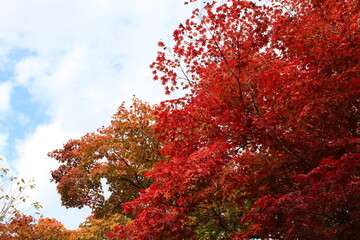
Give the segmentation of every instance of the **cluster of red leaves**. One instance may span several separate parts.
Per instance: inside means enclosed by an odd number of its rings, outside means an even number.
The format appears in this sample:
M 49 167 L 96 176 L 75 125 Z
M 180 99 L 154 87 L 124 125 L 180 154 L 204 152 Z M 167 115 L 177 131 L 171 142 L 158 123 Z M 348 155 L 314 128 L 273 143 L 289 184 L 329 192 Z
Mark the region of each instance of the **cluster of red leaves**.
M 180 87 L 191 90 L 186 97 L 162 103 L 158 109 L 157 131 L 163 144 L 160 152 L 169 159 L 158 163 L 153 171 L 146 175 L 155 181 L 150 187 L 143 191 L 139 198 L 123 205 L 125 210 L 137 215 L 130 225 L 120 226 L 109 237 L 123 239 L 240 239 L 261 238 L 284 239 L 355 239 L 360 237 L 359 224 L 360 219 L 359 182 L 360 89 L 359 62 L 360 51 L 359 16 L 359 4 L 354 0 L 345 1 L 325 0 L 304 1 L 300 0 L 272 2 L 268 5 L 261 6 L 248 1 L 229 0 L 222 4 L 210 2 L 201 10 L 195 10 L 192 17 L 174 31 L 174 45 L 168 57 L 164 43 L 158 44 L 163 50 L 152 65 L 155 80 L 159 79 L 166 87 L 168 94 Z
M 360 151 L 359 147 L 360 123 L 360 45 L 359 14 L 360 6 L 356 0 L 280 0 L 261 5 L 250 1 L 228 0 L 221 3 L 209 2 L 201 9 L 194 10 L 192 16 L 174 32 L 174 45 L 171 49 L 161 42 L 157 45 L 161 48 L 152 67 L 155 80 L 160 80 L 168 94 L 181 87 L 189 91 L 185 97 L 164 102 L 155 108 L 134 100 L 133 110 L 127 110 L 122 104 L 110 126 L 76 140 L 70 141 L 62 148 L 49 154 L 62 164 L 52 175 L 65 206 L 80 207 L 87 205 L 93 208 L 95 215 L 87 229 L 92 229 L 90 235 L 103 234 L 100 228 L 114 226 L 105 219 L 122 219 L 107 237 L 114 239 L 240 239 L 360 239 Z M 100 179 L 105 177 L 110 187 L 111 197 L 105 201 Z
M 246 216 L 242 221 L 248 221 L 256 223 L 250 227 L 248 231 L 238 235 L 241 236 L 267 236 L 277 239 L 287 238 L 288 239 L 306 239 L 310 238 L 329 239 L 354 239 L 355 236 L 359 236 L 360 218 L 359 204 L 360 200 L 359 188 L 360 180 L 359 176 L 360 168 L 360 154 L 347 154 L 339 159 L 335 159 L 331 157 L 324 159 L 319 166 L 308 173 L 295 176 L 296 180 L 302 184 L 299 190 L 276 196 L 268 195 L 261 198 L 255 202 L 251 213 Z

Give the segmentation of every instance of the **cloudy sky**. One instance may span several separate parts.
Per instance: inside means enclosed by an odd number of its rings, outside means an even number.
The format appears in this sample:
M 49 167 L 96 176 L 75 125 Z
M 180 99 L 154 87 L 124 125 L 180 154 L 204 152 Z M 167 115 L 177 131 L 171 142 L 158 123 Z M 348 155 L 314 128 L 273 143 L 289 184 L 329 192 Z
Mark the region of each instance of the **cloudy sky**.
M 60 197 L 56 192 L 55 184 L 49 182 L 51 170 L 56 169 L 57 164 L 54 160 L 47 157 L 47 153 L 62 146 L 68 139 L 80 137 L 86 133 L 108 124 L 118 105 L 123 101 L 129 102 L 134 94 L 145 101 L 156 103 L 165 98 L 161 84 L 152 80 L 149 64 L 155 59 L 158 40 L 168 41 L 174 29 L 190 15 L 193 6 L 185 6 L 181 0 L 7 0 L 0 0 L 0 157 L 4 159 L 3 165 L 8 164 L 16 174 L 27 179 L 34 177 L 37 188 L 29 193 L 32 201 L 39 201 L 43 206 L 41 212 L 45 217 L 56 218 L 68 228 L 73 229 L 89 215 L 89 210 L 67 209 L 61 207 Z

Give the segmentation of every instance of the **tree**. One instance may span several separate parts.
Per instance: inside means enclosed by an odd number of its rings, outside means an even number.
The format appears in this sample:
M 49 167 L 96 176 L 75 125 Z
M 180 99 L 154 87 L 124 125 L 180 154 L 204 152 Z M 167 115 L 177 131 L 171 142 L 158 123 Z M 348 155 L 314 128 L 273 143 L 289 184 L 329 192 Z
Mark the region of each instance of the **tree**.
M 27 189 L 34 189 L 35 185 L 33 179 L 27 182 L 23 179 L 19 179 L 18 177 L 14 176 L 9 176 L 10 170 L 7 168 L 0 168 L 0 207 L 1 205 L 0 212 L 0 223 L 5 224 L 12 220 L 15 216 L 21 213 L 21 212 L 25 210 L 20 208 L 26 201 L 28 197 L 26 194 Z M 42 206 L 37 202 L 31 204 L 31 206 L 38 210 Z M 2 161 L 1 157 L 0 161 Z
M 120 224 L 126 225 L 130 219 L 126 217 L 122 214 L 117 213 L 105 218 L 96 218 L 93 216 L 89 216 L 84 223 L 80 224 L 79 228 L 71 232 L 70 238 L 68 239 L 75 240 L 100 240 L 107 239 L 106 234 L 113 232 L 113 228 Z
M 88 206 L 92 208 L 95 218 L 105 218 L 117 213 L 121 213 L 121 204 L 133 200 L 138 197 L 139 191 L 146 189 L 151 183 L 150 179 L 145 178 L 144 174 L 153 168 L 154 163 L 161 157 L 158 150 L 160 145 L 154 132 L 153 125 L 156 119 L 151 106 L 135 98 L 132 105 L 128 110 L 123 103 L 119 108 L 117 114 L 114 115 L 109 127 L 100 128 L 97 133 L 88 134 L 77 140 L 71 140 L 61 149 L 56 150 L 48 154 L 61 163 L 58 169 L 52 172 L 52 179 L 57 185 L 58 192 L 60 193 L 63 205 L 67 207 L 79 207 Z M 109 198 L 105 199 L 102 187 L 101 179 L 105 179 L 108 186 L 108 190 L 111 194 Z
M 70 233 L 61 223 L 54 219 L 45 218 L 41 218 L 37 221 L 34 217 L 21 214 L 16 214 L 14 218 L 9 223 L 0 225 L 0 235 L 1 239 L 6 240 L 21 240 L 25 239 L 30 240 L 60 240 L 69 239 Z
M 170 50 L 161 42 L 157 59 L 152 65 L 155 80 L 161 80 L 169 94 L 179 88 L 189 88 L 191 93 L 183 98 L 163 102 L 158 109 L 156 129 L 162 144 L 161 153 L 168 158 L 157 164 L 153 171 L 146 173 L 154 182 L 134 201 L 123 204 L 124 210 L 137 215 L 130 225 L 119 225 L 109 237 L 124 239 L 246 239 L 254 238 L 270 239 L 355 239 L 360 237 L 360 191 L 359 187 L 360 159 L 359 150 L 360 120 L 360 64 L 359 3 L 354 0 L 271 1 L 270 5 L 260 5 L 248 1 L 228 0 L 223 3 L 209 2 L 202 10 L 196 9 L 191 17 L 174 32 L 174 45 Z

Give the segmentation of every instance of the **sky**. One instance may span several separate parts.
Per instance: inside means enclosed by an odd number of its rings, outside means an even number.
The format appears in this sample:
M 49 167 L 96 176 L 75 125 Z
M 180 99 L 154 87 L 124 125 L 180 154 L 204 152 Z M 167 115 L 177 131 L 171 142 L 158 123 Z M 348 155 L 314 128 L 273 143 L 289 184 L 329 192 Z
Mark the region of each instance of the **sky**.
M 35 180 L 36 189 L 29 191 L 29 202 L 38 201 L 44 207 L 39 211 L 46 217 L 59 219 L 68 229 L 75 229 L 90 213 L 89 209 L 67 209 L 61 206 L 60 196 L 56 191 L 56 185 L 50 182 L 50 171 L 56 169 L 58 165 L 55 160 L 46 156 L 48 152 L 60 148 L 70 139 L 79 138 L 88 132 L 94 132 L 99 127 L 108 125 L 112 116 L 122 101 L 130 102 L 133 95 L 149 103 L 157 103 L 167 98 L 160 83 L 153 81 L 149 66 L 156 56 L 158 41 L 169 42 L 174 29 L 190 15 L 194 6 L 186 5 L 180 0 L 18 0 L 0 0 L 0 156 L 3 160 L 1 165 L 10 167 L 14 174 L 22 178 Z

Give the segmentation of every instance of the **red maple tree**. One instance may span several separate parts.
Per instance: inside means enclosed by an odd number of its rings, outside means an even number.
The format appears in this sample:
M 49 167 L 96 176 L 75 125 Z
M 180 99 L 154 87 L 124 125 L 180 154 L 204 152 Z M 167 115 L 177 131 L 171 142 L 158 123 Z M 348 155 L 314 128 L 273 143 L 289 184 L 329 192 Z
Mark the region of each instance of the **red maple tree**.
M 359 4 L 357 0 L 291 0 L 272 1 L 264 6 L 248 1 L 228 0 L 223 3 L 210 2 L 202 9 L 196 9 L 191 17 L 174 32 L 174 46 L 170 49 L 160 42 L 161 50 L 152 66 L 155 80 L 161 80 L 169 94 L 179 88 L 189 89 L 190 93 L 183 98 L 163 102 L 157 110 L 157 132 L 162 143 L 161 153 L 164 157 L 147 176 L 155 182 L 135 200 L 123 205 L 126 211 L 137 214 L 131 224 L 118 226 L 109 237 L 123 239 L 248 239 L 253 238 L 270 239 L 360 239 L 360 193 L 359 184 L 360 156 L 359 152 L 360 118 L 360 74 L 359 59 L 360 55 Z

